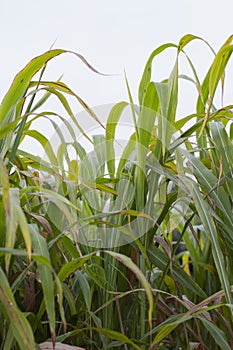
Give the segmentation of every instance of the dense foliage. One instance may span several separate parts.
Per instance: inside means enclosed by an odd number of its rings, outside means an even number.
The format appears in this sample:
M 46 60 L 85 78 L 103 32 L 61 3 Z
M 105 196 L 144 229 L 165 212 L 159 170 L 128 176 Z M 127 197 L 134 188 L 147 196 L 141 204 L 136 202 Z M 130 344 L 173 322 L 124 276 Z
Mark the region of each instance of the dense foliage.
M 127 80 L 129 102 L 122 101 L 112 107 L 105 123 L 86 103 L 61 81 L 44 81 L 43 77 L 48 61 L 66 52 L 62 50 L 51 50 L 33 59 L 15 78 L 0 107 L 0 349 L 37 349 L 42 342 L 64 343 L 89 349 L 218 349 L 229 350 L 233 348 L 233 321 L 232 314 L 233 266 L 232 262 L 233 246 L 233 182 L 232 105 L 216 107 L 215 97 L 220 85 L 224 92 L 225 70 L 233 49 L 231 36 L 213 57 L 213 61 L 202 83 L 185 48 L 194 40 L 203 40 L 192 35 L 185 35 L 178 44 L 165 44 L 156 49 L 148 59 L 140 84 L 138 102 L 134 105 Z M 196 86 L 197 96 L 196 110 L 190 115 L 177 119 L 177 105 L 182 102 L 182 96 L 178 94 L 180 79 L 185 79 Z M 175 51 L 175 62 L 170 75 L 160 82 L 152 82 L 152 67 L 157 56 L 168 49 Z M 91 136 L 80 124 L 71 107 L 70 98 L 80 103 L 88 118 L 103 131 Z M 131 128 L 118 157 L 117 129 L 124 125 L 125 112 L 131 117 Z M 57 137 L 56 144 L 34 128 L 34 123 L 46 119 L 52 126 Z M 39 157 L 35 152 L 22 150 L 21 145 L 25 137 L 33 138 L 43 146 L 45 157 Z M 43 108 L 51 95 L 64 107 L 64 116 Z M 179 55 L 185 55 L 192 72 L 192 78 L 181 74 L 179 68 Z M 91 152 L 76 137 L 80 132 L 91 147 Z M 81 55 L 76 54 L 89 68 L 95 71 Z M 69 136 L 69 142 L 64 136 L 64 130 Z

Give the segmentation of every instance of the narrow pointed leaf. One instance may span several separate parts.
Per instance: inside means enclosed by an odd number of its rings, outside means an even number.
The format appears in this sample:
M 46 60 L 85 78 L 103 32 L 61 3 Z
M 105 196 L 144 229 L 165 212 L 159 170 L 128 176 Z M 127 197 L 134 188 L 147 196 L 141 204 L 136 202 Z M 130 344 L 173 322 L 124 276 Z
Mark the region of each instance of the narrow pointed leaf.
M 47 314 L 49 321 L 50 330 L 53 340 L 55 340 L 55 309 L 54 292 L 54 288 L 53 273 L 52 269 L 40 262 L 37 263 L 40 276 L 40 278 L 43 291 L 45 305 Z M 50 258 L 48 248 L 45 240 L 39 233 L 37 225 L 31 225 L 30 227 L 32 243 L 33 245 L 33 250 L 35 253 L 44 257 L 50 262 Z
M 21 350 L 34 350 L 35 348 L 34 338 L 32 330 L 25 316 L 18 308 L 8 282 L 5 275 L 3 271 L 0 266 L 0 281 L 1 279 L 0 288 L 0 303 L 2 304 L 4 313 L 8 323 L 10 323 L 12 333 L 18 344 Z

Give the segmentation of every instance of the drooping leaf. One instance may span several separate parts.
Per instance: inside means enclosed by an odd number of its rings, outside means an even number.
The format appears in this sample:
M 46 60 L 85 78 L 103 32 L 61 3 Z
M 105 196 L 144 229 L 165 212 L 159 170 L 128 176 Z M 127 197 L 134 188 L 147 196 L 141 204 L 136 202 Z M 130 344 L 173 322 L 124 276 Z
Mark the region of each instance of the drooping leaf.
M 132 271 L 145 289 L 146 294 L 148 299 L 149 307 L 148 314 L 149 322 L 150 326 L 152 322 L 153 302 L 153 296 L 150 284 L 149 283 L 143 273 L 135 263 L 128 257 L 122 254 L 113 252 L 114 251 L 106 251 L 104 252 L 114 257 Z
M 160 46 L 152 52 L 146 64 L 141 80 L 139 88 L 139 104 L 142 105 L 143 99 L 146 92 L 146 90 L 147 86 L 151 79 L 152 67 L 152 63 L 154 58 L 168 48 L 177 48 L 177 45 L 170 43 L 168 43 Z

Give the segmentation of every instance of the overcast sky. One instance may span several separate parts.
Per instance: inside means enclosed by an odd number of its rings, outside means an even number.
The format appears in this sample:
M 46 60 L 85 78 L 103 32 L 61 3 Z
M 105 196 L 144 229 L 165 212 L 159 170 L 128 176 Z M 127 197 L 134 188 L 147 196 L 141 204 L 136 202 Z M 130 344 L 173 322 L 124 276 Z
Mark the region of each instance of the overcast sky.
M 1 46 L 0 65 L 0 99 L 4 96 L 15 74 L 33 57 L 49 49 L 54 42 L 54 48 L 63 48 L 72 50 L 83 54 L 90 63 L 99 70 L 105 73 L 116 74 L 108 77 L 99 76 L 90 71 L 76 58 L 68 55 L 57 58 L 49 64 L 47 75 L 49 79 L 56 79 L 62 74 L 65 82 L 91 106 L 116 102 L 123 99 L 127 99 L 124 77 L 124 69 L 128 77 L 134 98 L 136 99 L 138 85 L 145 63 L 151 51 L 161 44 L 168 42 L 178 43 L 181 36 L 190 33 L 203 37 L 216 49 L 233 33 L 233 0 L 165 0 L 161 1 L 151 0 L 140 1 L 136 0 L 62 0 L 1 0 L 0 23 L 0 42 Z M 189 51 L 202 75 L 206 71 L 211 61 L 211 55 L 208 49 L 201 43 L 191 43 Z M 154 63 L 154 79 L 159 80 L 167 77 L 174 62 L 175 52 L 169 51 Z M 190 112 L 187 100 L 190 87 L 186 84 L 184 95 L 186 99 L 181 114 Z

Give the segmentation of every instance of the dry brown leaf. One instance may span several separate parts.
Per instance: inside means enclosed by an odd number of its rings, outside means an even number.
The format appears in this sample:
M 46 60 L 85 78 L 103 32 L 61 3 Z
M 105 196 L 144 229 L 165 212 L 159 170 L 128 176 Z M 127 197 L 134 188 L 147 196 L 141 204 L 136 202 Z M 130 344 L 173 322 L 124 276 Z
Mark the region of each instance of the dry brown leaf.
M 61 343 L 55 343 L 55 349 L 53 348 L 53 344 L 50 342 L 46 342 L 39 344 L 41 350 L 85 350 L 85 349 L 80 347 L 74 346 L 69 345 Z

